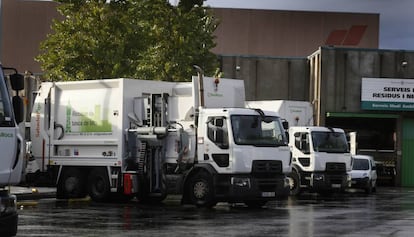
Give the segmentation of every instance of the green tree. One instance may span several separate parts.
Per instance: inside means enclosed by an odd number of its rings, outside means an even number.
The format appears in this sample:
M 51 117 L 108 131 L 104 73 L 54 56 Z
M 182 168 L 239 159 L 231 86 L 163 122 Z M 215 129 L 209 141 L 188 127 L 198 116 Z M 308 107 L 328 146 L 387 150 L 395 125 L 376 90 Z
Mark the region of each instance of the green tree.
M 41 45 L 41 53 L 37 58 L 46 74 L 46 78 L 53 80 L 75 80 L 128 77 L 152 80 L 159 80 L 176 81 L 189 80 L 194 73 L 193 64 L 200 65 L 208 75 L 213 74 L 217 66 L 216 56 L 210 52 L 215 45 L 213 33 L 218 24 L 212 15 L 211 10 L 201 6 L 202 1 L 185 0 L 176 6 L 172 6 L 167 0 L 103 0 L 58 0 L 59 4 L 58 11 L 63 15 L 63 21 L 55 20 L 52 26 L 53 31 Z

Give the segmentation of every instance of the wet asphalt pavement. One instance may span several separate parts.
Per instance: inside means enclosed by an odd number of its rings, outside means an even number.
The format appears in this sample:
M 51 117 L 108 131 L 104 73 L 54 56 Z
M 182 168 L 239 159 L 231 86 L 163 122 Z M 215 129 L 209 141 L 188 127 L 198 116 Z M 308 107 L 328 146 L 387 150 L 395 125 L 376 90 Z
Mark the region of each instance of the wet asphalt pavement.
M 393 188 L 379 187 L 377 193 L 370 195 L 352 193 L 323 197 L 312 195 L 304 195 L 299 198 L 291 198 L 287 200 L 268 203 L 263 209 L 250 209 L 243 205 L 230 205 L 226 203 L 219 203 L 214 209 L 201 209 L 191 206 L 181 206 L 177 197 L 168 198 L 163 204 L 154 206 L 140 204 L 134 201 L 122 204 L 110 203 L 104 204 L 92 202 L 88 199 L 59 201 L 53 198 L 48 198 L 35 201 L 28 200 L 20 202 L 18 236 L 127 236 L 183 236 L 287 236 L 291 237 L 302 236 L 410 236 L 414 236 L 414 189 Z

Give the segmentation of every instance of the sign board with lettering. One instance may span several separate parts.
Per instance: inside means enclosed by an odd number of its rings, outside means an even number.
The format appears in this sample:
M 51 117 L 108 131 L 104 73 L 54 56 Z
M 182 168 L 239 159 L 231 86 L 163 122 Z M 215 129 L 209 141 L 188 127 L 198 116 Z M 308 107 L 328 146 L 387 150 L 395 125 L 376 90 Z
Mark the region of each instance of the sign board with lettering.
M 365 110 L 382 110 L 405 111 L 414 111 L 414 79 L 407 79 L 385 78 L 362 78 L 361 97 L 361 108 Z

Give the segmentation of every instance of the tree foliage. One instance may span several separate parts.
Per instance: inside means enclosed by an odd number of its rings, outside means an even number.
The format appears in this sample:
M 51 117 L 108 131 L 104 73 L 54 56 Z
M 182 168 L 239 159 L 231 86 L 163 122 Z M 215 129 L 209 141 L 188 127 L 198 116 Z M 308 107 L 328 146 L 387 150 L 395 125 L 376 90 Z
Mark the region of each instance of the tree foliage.
M 217 26 L 217 21 L 213 17 L 210 9 L 201 6 L 203 0 L 183 0 L 175 7 L 165 0 L 55 0 L 61 3 L 57 10 L 64 16 L 62 21 L 54 20 L 52 27 L 53 31 L 41 45 L 41 53 L 37 58 L 46 74 L 46 78 L 53 80 L 77 80 L 126 77 L 153 80 L 177 81 L 190 80 L 194 72 L 193 65 L 198 65 L 204 69 L 207 74 L 213 74 L 217 66 L 216 56 L 210 52 L 215 45 L 213 33 Z

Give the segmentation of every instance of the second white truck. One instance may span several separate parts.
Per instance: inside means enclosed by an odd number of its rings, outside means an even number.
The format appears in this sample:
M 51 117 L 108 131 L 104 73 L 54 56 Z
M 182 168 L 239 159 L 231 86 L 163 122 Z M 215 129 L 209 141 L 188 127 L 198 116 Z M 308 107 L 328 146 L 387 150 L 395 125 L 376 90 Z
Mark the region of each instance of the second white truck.
M 307 190 L 323 194 L 335 192 L 343 192 L 350 184 L 350 178 L 348 173 L 351 169 L 351 155 L 349 151 L 345 133 L 342 129 L 336 128 L 305 126 L 300 127 L 289 127 L 289 145 L 292 151 L 293 161 L 292 173 L 289 175 L 291 183 L 291 195 L 299 195 L 303 190 Z
M 289 192 L 287 174 L 291 172 L 291 154 L 280 118 L 273 112 L 244 108 L 244 85 L 242 80 L 207 78 L 200 76 L 193 78 L 192 82 L 168 82 L 122 79 L 96 80 L 92 81 L 43 83 L 37 94 L 33 107 L 31 123 L 31 136 L 32 158 L 29 164 L 29 181 L 44 175 L 57 184 L 57 198 L 83 197 L 88 194 L 94 201 L 106 201 L 116 197 L 131 198 L 135 196 L 141 201 L 161 201 L 170 193 L 182 194 L 182 202 L 207 207 L 213 206 L 218 202 L 243 202 L 250 206 L 262 206 L 269 200 L 287 196 Z
M 311 103 L 306 101 L 272 100 L 267 101 L 250 101 L 246 102 L 246 106 L 250 108 L 259 108 L 276 112 L 285 120 L 289 123 L 288 135 L 289 137 L 289 145 L 292 152 L 292 173 L 289 174 L 291 195 L 297 195 L 305 190 L 325 194 L 335 192 L 341 192 L 350 186 L 350 178 L 348 173 L 351 169 L 351 157 L 345 132 L 339 128 L 334 128 L 313 126 L 313 112 Z

